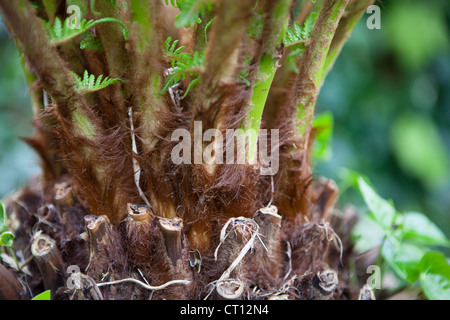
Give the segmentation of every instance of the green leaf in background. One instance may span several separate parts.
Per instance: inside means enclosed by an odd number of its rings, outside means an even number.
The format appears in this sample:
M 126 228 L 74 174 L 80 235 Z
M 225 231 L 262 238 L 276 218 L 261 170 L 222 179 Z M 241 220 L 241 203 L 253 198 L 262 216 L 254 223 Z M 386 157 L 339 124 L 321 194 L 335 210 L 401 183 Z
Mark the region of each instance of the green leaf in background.
M 358 176 L 357 184 L 364 200 L 371 211 L 371 215 L 361 217 L 352 234 L 356 241 L 355 250 L 366 251 L 381 244 L 381 255 L 399 279 L 411 284 L 415 284 L 419 281 L 422 290 L 429 299 L 450 299 L 450 267 L 443 254 L 436 252 L 428 252 L 428 246 L 438 245 L 449 246 L 450 242 L 439 228 L 422 213 L 414 212 L 408 212 L 403 215 L 396 212 L 394 206 L 380 197 L 364 178 Z
M 13 233 L 8 231 L 6 231 L 0 234 L 0 245 L 2 246 L 11 247 L 13 243 L 13 241 L 15 237 Z
M 424 214 L 416 212 L 407 212 L 404 217 L 402 225 L 403 237 L 405 240 L 409 240 L 427 245 L 432 245 L 449 246 L 450 242 L 442 231 L 427 217 Z
M 7 224 L 6 226 L 7 221 L 7 217 L 5 208 L 3 204 L 1 202 L 0 205 L 0 233 L 1 233 L 7 230 Z
M 354 250 L 357 252 L 366 252 L 378 246 L 382 243 L 385 233 L 381 227 L 372 220 L 366 215 L 360 215 L 356 224 L 352 230 L 352 234 L 351 235 L 352 241 L 355 245 Z
M 407 5 L 405 7 L 405 1 L 392 1 L 390 5 L 389 10 L 387 10 L 382 31 L 386 32 L 386 37 L 390 43 L 400 65 L 410 70 L 418 70 L 424 67 L 438 53 L 445 53 L 449 48 L 450 42 L 445 20 L 445 15 L 437 4 L 436 6 L 434 1 L 428 2 L 418 2 L 406 1 Z
M 33 300 L 51 300 L 51 292 L 52 291 L 49 290 L 45 291 L 39 294 L 32 299 Z
M 385 232 L 389 234 L 392 230 L 392 227 L 395 222 L 396 212 L 395 208 L 387 201 L 380 197 L 368 183 L 361 177 L 357 178 L 359 190 L 366 204 L 371 212 L 371 215 L 374 219 L 377 224 L 382 227 Z
M 420 262 L 420 268 L 422 272 L 420 276 L 420 281 L 421 287 L 428 299 L 435 300 L 450 300 L 450 266 L 443 254 L 435 252 L 429 252 L 425 254 Z
M 354 188 L 359 189 L 358 186 L 358 179 L 361 178 L 365 180 L 367 184 L 371 185 L 371 184 L 368 178 L 364 175 L 358 172 L 344 167 L 345 168 L 340 168 L 338 175 L 339 175 L 339 185 L 338 185 L 340 192 L 341 195 L 346 192 L 349 188 Z
M 382 249 L 382 255 L 389 265 L 399 278 L 414 284 L 419 278 L 420 272 L 419 264 L 425 253 L 425 249 L 419 247 L 408 243 L 397 243 L 388 238 L 385 242 Z
M 433 121 L 427 117 L 414 114 L 404 114 L 395 121 L 391 135 L 392 148 L 395 156 L 399 164 L 405 172 L 421 180 L 427 187 L 437 187 L 448 180 L 449 174 L 450 162 L 448 158 L 446 149 Z
M 333 114 L 330 112 L 323 112 L 316 116 L 313 122 L 313 127 L 317 133 L 315 137 L 313 153 L 312 155 L 314 160 L 319 161 L 327 161 L 331 158 L 332 154 L 332 148 L 333 122 Z

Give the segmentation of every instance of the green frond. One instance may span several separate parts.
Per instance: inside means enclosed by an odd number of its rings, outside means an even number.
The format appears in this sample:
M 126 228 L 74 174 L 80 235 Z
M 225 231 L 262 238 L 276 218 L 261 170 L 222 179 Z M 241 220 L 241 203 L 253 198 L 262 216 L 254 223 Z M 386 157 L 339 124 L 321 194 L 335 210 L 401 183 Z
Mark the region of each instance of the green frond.
M 249 70 L 250 63 L 252 58 L 249 56 L 247 56 L 244 61 L 243 63 L 243 67 L 242 69 L 237 76 L 237 81 L 244 84 L 248 86 L 251 86 L 251 84 L 248 78 L 250 74 L 250 68 Z
M 162 90 L 161 89 L 161 94 L 167 92 L 170 88 L 182 80 L 186 80 L 187 76 L 190 76 L 192 80 L 189 84 L 182 98 L 186 97 L 188 93 L 199 81 L 198 77 L 203 67 L 204 61 L 204 55 L 197 52 L 194 52 L 192 56 L 187 53 L 182 51 L 185 47 L 182 46 L 177 48 L 178 40 L 172 42 L 172 38 L 170 36 L 165 42 L 163 48 L 163 52 L 170 61 L 171 67 L 170 72 L 167 77 Z
M 293 27 L 289 27 L 287 31 L 285 36 L 284 43 L 286 47 L 290 46 L 297 42 L 305 40 L 304 36 L 303 38 L 304 33 L 299 23 L 295 22 L 294 23 Z
M 316 21 L 318 17 L 321 6 L 318 7 L 318 8 L 309 15 L 304 24 L 303 31 L 303 36 L 305 39 L 310 37 L 312 31 L 314 27 Z
M 96 79 L 94 74 L 89 75 L 88 71 L 86 69 L 82 78 L 75 73 L 71 71 L 69 72 L 75 77 L 75 87 L 80 91 L 84 93 L 97 91 L 102 89 L 114 83 L 118 82 L 123 80 L 116 78 L 111 78 L 105 77 L 104 79 L 102 74 Z
M 200 79 L 199 78 L 195 78 L 195 79 L 191 81 L 186 89 L 185 93 L 184 94 L 181 99 L 184 99 L 193 87 L 197 85 L 200 81 Z
M 48 22 L 44 22 L 44 26 L 51 43 L 55 45 L 58 45 L 70 40 L 79 35 L 87 31 L 95 25 L 100 23 L 111 22 L 115 22 L 120 24 L 123 28 L 123 35 L 125 40 L 127 40 L 129 35 L 128 30 L 123 22 L 117 19 L 108 17 L 97 20 L 88 20 L 84 19 L 79 22 L 79 26 L 70 26 L 70 17 L 68 17 L 63 23 L 60 18 L 56 17 L 53 26 Z
M 303 27 L 298 23 L 294 22 L 293 26 L 288 28 L 285 35 L 284 40 L 284 44 L 286 48 L 289 48 L 289 51 L 286 62 L 289 69 L 294 72 L 298 74 L 298 70 L 296 61 L 297 57 L 302 55 L 306 48 L 305 44 L 307 43 L 313 29 L 318 16 L 318 10 L 321 10 L 319 5 L 308 17 L 305 21 Z
M 94 36 L 91 32 L 88 31 L 88 35 L 80 42 L 80 48 L 83 49 L 97 50 L 102 51 L 103 49 L 103 47 L 100 40 Z
M 310 38 L 313 29 L 318 16 L 318 12 L 319 11 L 315 10 L 308 16 L 304 23 L 303 28 L 298 22 L 294 22 L 293 26 L 288 28 L 284 39 L 284 43 L 285 47 L 293 46 L 294 45 L 305 41 Z

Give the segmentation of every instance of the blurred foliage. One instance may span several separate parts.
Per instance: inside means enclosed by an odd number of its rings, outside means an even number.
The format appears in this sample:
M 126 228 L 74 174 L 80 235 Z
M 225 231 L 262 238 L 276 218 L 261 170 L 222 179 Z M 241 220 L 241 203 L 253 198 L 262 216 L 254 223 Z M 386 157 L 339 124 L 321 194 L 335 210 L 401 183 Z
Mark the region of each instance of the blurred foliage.
M 313 158 L 316 161 L 329 161 L 332 156 L 332 147 L 333 125 L 333 115 L 330 111 L 325 111 L 315 116 L 313 123 L 313 127 L 316 132 L 314 139 Z
M 419 287 L 428 299 L 448 300 L 450 296 L 450 264 L 446 260 L 445 255 L 438 251 L 436 247 L 450 247 L 450 241 L 443 233 L 438 226 L 421 213 L 415 212 L 408 212 L 404 213 L 398 212 L 393 203 L 381 198 L 366 179 L 358 176 L 354 183 L 356 188 L 360 193 L 368 209 L 368 213 L 364 214 L 354 229 L 352 235 L 355 239 L 356 249 L 362 252 L 379 247 L 380 249 L 377 260 L 376 265 L 384 269 L 389 268 L 395 275 L 399 281 L 398 287 L 401 288 L 405 285 Z
M 1 63 L 0 70 L 0 198 L 11 192 L 26 183 L 28 177 L 39 172 L 37 155 L 19 138 L 32 135 L 33 129 L 31 124 L 32 114 L 31 105 L 20 62 L 19 55 L 14 43 L 8 34 L 0 18 L 0 59 Z
M 316 173 L 333 179 L 341 186 L 340 202 L 342 206 L 349 203 L 359 206 L 364 205 L 356 192 L 347 186 L 355 171 L 363 174 L 370 179 L 378 192 L 384 197 L 393 201 L 400 212 L 417 211 L 426 213 L 449 237 L 450 233 L 450 102 L 450 2 L 446 0 L 421 1 L 417 0 L 386 0 L 377 3 L 381 8 L 381 30 L 369 30 L 366 26 L 367 14 L 363 17 L 324 84 L 318 101 L 317 112 L 331 111 L 334 118 L 332 156 L 329 161 L 316 163 Z

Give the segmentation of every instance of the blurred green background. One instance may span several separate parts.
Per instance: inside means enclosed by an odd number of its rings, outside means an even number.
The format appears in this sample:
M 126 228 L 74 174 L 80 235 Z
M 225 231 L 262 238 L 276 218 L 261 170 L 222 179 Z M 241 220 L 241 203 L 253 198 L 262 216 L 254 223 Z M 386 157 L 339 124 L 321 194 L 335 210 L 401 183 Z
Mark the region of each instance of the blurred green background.
M 317 162 L 316 173 L 332 178 L 340 185 L 343 192 L 340 198 L 342 206 L 346 203 L 361 204 L 361 198 L 354 190 L 345 188 L 346 169 L 356 171 L 368 177 L 382 197 L 393 200 L 398 211 L 423 211 L 450 236 L 450 0 L 423 1 L 419 0 L 387 0 L 377 3 L 381 9 L 381 30 L 369 30 L 366 25 L 369 13 L 363 17 L 327 79 L 321 92 L 316 109 L 318 113 L 330 111 L 334 118 L 334 125 L 331 156 L 327 162 Z
M 328 111 L 333 115 L 334 123 L 331 156 L 325 161 L 317 162 L 316 173 L 331 178 L 340 185 L 342 192 L 340 199 L 341 204 L 351 203 L 357 205 L 361 203 L 360 197 L 351 189 L 346 189 L 345 169 L 356 171 L 367 176 L 382 196 L 392 200 L 400 211 L 420 211 L 425 213 L 433 220 L 450 236 L 450 7 L 449 0 L 388 0 L 377 3 L 381 8 L 381 30 L 369 30 L 366 26 L 368 14 L 363 17 L 325 83 L 318 101 L 317 110 L 318 114 Z M 38 159 L 31 149 L 17 138 L 30 135 L 34 132 L 31 125 L 32 112 L 17 52 L 4 27 L 0 21 L 0 198 L 24 185 L 29 177 L 39 172 Z
M 35 175 L 40 172 L 39 167 L 39 160 L 36 154 L 19 138 L 33 135 L 33 128 L 31 124 L 32 114 L 31 104 L 29 99 L 28 92 L 23 75 L 18 53 L 14 43 L 9 36 L 5 27 L 2 22 L 0 16 L 0 199 L 11 192 L 26 184 L 28 177 Z

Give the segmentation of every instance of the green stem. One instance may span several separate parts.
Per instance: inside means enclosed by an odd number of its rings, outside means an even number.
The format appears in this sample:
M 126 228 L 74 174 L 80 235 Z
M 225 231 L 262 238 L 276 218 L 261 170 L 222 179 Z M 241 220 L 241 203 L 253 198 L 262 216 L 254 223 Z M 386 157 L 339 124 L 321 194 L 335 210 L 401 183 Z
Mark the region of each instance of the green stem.
M 319 89 L 324 77 L 324 67 L 331 43 L 335 32 L 349 0 L 325 0 L 314 27 L 310 41 L 302 57 L 299 61 L 299 73 L 296 80 L 295 97 L 295 103 L 298 107 L 297 119 L 299 120 L 299 134 L 303 139 L 305 146 L 307 146 L 309 138 L 309 130 L 311 126 L 314 113 L 314 109 Z
M 124 20 L 129 17 L 129 9 L 123 8 L 118 2 L 116 6 L 109 1 L 99 1 L 95 3 L 97 9 L 99 9 L 103 17 L 103 18 L 96 21 L 120 21 L 120 24 L 104 24 L 100 23 L 96 28 L 102 44 L 109 72 L 109 76 L 112 78 L 120 78 L 124 79 L 124 74 L 129 76 L 131 69 L 131 65 L 126 45 L 128 38 L 127 28 L 123 22 L 127 23 L 129 22 Z M 126 114 L 126 107 L 122 100 L 128 100 L 131 93 L 130 91 L 122 86 L 122 90 L 114 90 L 114 99 L 123 114 Z
M 359 21 L 367 8 L 370 5 L 375 1 L 373 0 L 362 0 L 360 1 L 355 1 L 350 3 L 346 9 L 346 11 L 340 21 L 332 42 L 330 46 L 328 54 L 325 62 L 322 68 L 321 73 L 321 78 L 317 80 L 322 84 L 326 76 L 332 68 L 344 45 L 347 41 Z
M 161 31 L 158 14 L 161 14 L 161 3 L 145 0 L 130 0 L 131 32 L 133 36 L 130 40 L 135 48 L 134 49 L 141 53 L 145 53 L 147 51 L 155 51 L 154 48 L 159 48 L 162 40 L 160 36 Z
M 197 106 L 200 109 L 195 111 L 199 112 L 206 111 L 210 109 L 212 102 L 216 100 L 216 96 L 220 95 L 222 83 L 233 81 L 238 56 L 238 52 L 249 17 L 253 1 L 247 0 L 227 0 L 221 2 L 221 6 L 218 17 L 215 21 L 211 31 L 211 36 L 206 49 L 206 64 L 205 71 L 201 76 L 201 85 L 198 92 L 198 101 L 203 102 Z
M 258 139 L 258 133 L 260 126 L 263 112 L 270 88 L 274 78 L 276 69 L 276 63 L 279 59 L 275 59 L 270 55 L 264 55 L 260 61 L 258 74 L 261 76 L 261 80 L 257 81 L 253 89 L 251 100 L 251 107 L 248 116 L 249 123 L 248 128 L 251 129 L 254 134 L 250 135 L 248 159 L 251 160 L 254 158 Z
M 280 47 L 284 38 L 288 25 L 292 0 L 283 0 L 278 2 L 270 1 L 263 32 L 264 36 L 262 46 L 263 50 L 260 52 L 259 63 L 259 67 L 254 77 L 254 86 L 252 91 L 250 108 L 245 129 L 251 129 L 253 134 L 250 135 L 248 159 L 250 162 L 254 159 L 257 148 L 258 134 L 260 127 L 262 115 L 275 74 L 278 68 L 278 64 L 281 57 Z
M 130 7 L 131 24 L 130 41 L 130 60 L 134 62 L 131 68 L 130 78 L 132 82 L 136 94 L 132 97 L 133 111 L 141 115 L 140 119 L 142 130 L 139 131 L 143 139 L 143 146 L 144 152 L 151 150 L 160 139 L 153 134 L 158 131 L 162 112 L 167 108 L 164 98 L 160 93 L 163 83 L 163 75 L 158 70 L 159 65 L 163 59 L 161 47 L 162 43 L 162 3 L 157 1 L 141 0 L 132 0 Z
M 13 249 L 10 247 L 8 247 L 8 251 L 9 250 L 14 261 L 16 265 L 18 271 L 20 272 L 21 268 L 18 261 Z

